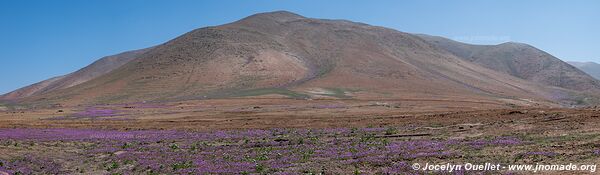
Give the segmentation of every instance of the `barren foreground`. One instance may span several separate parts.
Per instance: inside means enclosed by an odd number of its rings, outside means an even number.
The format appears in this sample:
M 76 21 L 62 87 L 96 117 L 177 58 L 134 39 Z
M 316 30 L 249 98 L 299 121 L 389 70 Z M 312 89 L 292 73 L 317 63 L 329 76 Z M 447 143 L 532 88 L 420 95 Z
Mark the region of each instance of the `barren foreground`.
M 260 99 L 233 99 L 190 101 L 174 103 L 160 103 L 114 104 L 90 106 L 60 107 L 49 109 L 4 111 L 0 117 L 0 160 L 0 173 L 19 174 L 271 174 L 304 174 L 308 173 L 343 174 L 358 173 L 362 174 L 449 173 L 431 171 L 413 170 L 413 164 L 481 164 L 488 163 L 506 166 L 513 164 L 559 164 L 594 165 L 600 162 L 600 111 L 594 108 L 580 109 L 518 108 L 492 102 L 478 101 L 453 101 L 451 106 L 444 100 L 403 99 L 383 101 L 353 100 L 295 100 L 275 98 Z M 514 171 L 503 169 L 499 171 L 455 171 L 450 174 L 463 174 L 482 173 L 489 174 L 508 173 L 529 174 L 533 171 Z M 542 171 L 551 174 L 569 174 L 598 173 L 589 169 L 573 171 Z

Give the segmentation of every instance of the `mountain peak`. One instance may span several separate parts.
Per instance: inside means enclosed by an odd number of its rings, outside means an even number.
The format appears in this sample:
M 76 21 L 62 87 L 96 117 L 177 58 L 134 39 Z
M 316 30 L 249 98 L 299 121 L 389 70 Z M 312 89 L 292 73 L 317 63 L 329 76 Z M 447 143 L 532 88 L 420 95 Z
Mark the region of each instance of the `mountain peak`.
M 280 16 L 286 16 L 291 17 L 289 16 L 296 17 L 304 18 L 304 17 L 295 13 L 288 11 L 282 10 L 277 11 L 267 12 L 255 14 L 256 15 L 263 15 Z
M 288 11 L 275 11 L 271 12 L 268 12 L 255 14 L 245 18 L 242 20 L 259 19 L 263 19 L 274 20 L 280 22 L 284 22 L 288 21 L 301 19 L 305 19 L 306 18 L 302 16 Z
M 508 41 L 510 42 L 505 42 L 497 45 L 503 45 L 518 46 L 530 46 L 527 44 L 518 42 Z

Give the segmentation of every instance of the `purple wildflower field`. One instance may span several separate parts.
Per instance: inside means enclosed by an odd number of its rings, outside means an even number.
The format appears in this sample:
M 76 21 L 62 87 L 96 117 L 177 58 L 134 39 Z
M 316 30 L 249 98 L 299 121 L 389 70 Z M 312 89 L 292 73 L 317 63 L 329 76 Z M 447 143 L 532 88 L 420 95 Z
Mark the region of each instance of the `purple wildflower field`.
M 94 120 L 98 119 L 103 120 L 125 120 L 132 119 L 123 116 L 129 116 L 132 109 L 164 109 L 169 107 L 168 105 L 156 103 L 143 103 L 138 103 L 117 104 L 105 105 L 100 105 L 90 106 L 86 107 L 75 113 L 64 116 L 51 117 L 49 120 L 65 120 L 87 119 Z M 117 110 L 114 108 L 120 108 L 123 110 Z
M 49 159 L 32 154 L 28 154 L 10 159 L 0 160 L 0 171 L 15 174 L 43 173 L 48 174 L 83 173 L 90 171 L 100 171 L 105 173 L 128 174 L 200 174 L 204 173 L 229 174 L 248 174 L 257 173 L 280 174 L 298 174 L 328 172 L 340 173 L 357 172 L 366 172 L 384 174 L 400 174 L 413 171 L 409 166 L 411 162 L 428 160 L 435 161 L 459 157 L 462 156 L 460 149 L 480 149 L 486 147 L 508 147 L 524 144 L 518 138 L 506 137 L 472 140 L 427 140 L 417 139 L 413 140 L 391 139 L 379 137 L 386 134 L 384 129 L 371 128 L 359 129 L 283 129 L 203 132 L 169 131 L 153 131 L 149 130 L 133 131 L 92 130 L 78 129 L 0 129 L 0 144 L 6 147 L 33 147 L 37 144 L 45 145 L 64 144 L 74 150 L 79 150 L 75 157 L 69 158 L 88 163 L 74 169 L 65 167 L 65 162 Z
M 19 154 L 0 156 L 0 172 L 12 174 L 236 174 L 381 174 L 420 174 L 424 172 L 412 171 L 411 164 L 417 162 L 443 163 L 450 161 L 485 161 L 478 158 L 488 150 L 498 150 L 513 151 L 536 144 L 516 137 L 492 137 L 467 139 L 405 138 L 396 137 L 394 128 L 339 128 L 335 129 L 280 129 L 224 130 L 208 132 L 200 132 L 165 130 L 144 130 L 128 131 L 81 129 L 0 129 L 0 150 L 16 150 Z M 518 151 L 510 154 L 496 155 L 494 161 L 503 161 L 528 158 L 528 156 L 541 156 L 556 157 L 557 153 L 534 151 Z M 465 172 L 455 172 L 452 174 L 462 174 Z M 484 157 L 495 157 L 488 155 Z
M 123 116 L 123 114 L 118 114 L 121 112 L 120 111 L 112 109 L 96 107 L 88 107 L 83 110 L 76 113 L 65 116 L 61 116 L 49 118 L 51 120 L 55 120 L 76 119 L 105 119 L 110 117 Z

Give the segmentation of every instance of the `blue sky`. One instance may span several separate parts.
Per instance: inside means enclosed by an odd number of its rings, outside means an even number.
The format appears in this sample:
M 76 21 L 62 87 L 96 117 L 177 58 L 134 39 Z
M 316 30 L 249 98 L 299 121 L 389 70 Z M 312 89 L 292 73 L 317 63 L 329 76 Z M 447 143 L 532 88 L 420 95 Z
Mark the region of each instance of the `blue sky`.
M 218 25 L 231 22 L 255 13 L 279 10 L 287 10 L 308 17 L 334 19 L 344 19 L 397 29 L 405 32 L 431 34 L 476 44 L 497 44 L 508 41 L 527 43 L 546 51 L 564 60 L 589 61 L 600 62 L 600 1 L 506 0 L 451 1 L 447 0 L 391 0 L 387 1 L 319 0 L 297 1 L 275 0 L 216 0 L 212 1 L 194 0 L 55 0 L 49 1 L 35 0 L 1 0 L 0 5 L 0 75 L 0 94 L 55 76 L 70 73 L 91 63 L 101 57 L 129 50 L 144 48 L 162 43 L 198 27 Z

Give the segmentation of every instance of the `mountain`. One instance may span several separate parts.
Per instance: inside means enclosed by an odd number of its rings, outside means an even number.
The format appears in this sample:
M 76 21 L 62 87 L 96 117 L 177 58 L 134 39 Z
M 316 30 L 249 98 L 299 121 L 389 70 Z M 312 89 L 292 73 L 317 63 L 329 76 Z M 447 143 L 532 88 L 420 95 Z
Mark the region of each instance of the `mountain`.
M 140 50 L 130 51 L 115 55 L 101 58 L 90 65 L 75 72 L 70 74 L 52 78 L 8 93 L 0 96 L 0 99 L 9 100 L 14 100 L 32 96 L 45 94 L 50 92 L 75 86 L 105 74 L 119 67 L 132 60 L 150 49 L 142 49 Z
M 573 67 L 554 60 L 552 56 L 538 51 L 533 47 L 510 43 L 482 53 L 478 51 L 471 59 L 450 49 L 445 48 L 423 37 L 390 29 L 342 20 L 314 19 L 283 11 L 253 15 L 225 25 L 196 29 L 174 39 L 121 60 L 122 66 L 108 66 L 115 69 L 103 71 L 92 78 L 69 82 L 82 82 L 71 86 L 62 85 L 57 88 L 42 91 L 36 90 L 46 88 L 29 88 L 39 92 L 11 99 L 33 105 L 46 105 L 56 103 L 78 104 L 135 102 L 140 101 L 169 101 L 193 99 L 243 97 L 276 94 L 293 98 L 313 98 L 323 96 L 377 100 L 405 98 L 495 101 L 499 103 L 517 103 L 525 105 L 544 104 L 582 104 L 590 101 L 590 97 L 579 90 L 592 91 L 598 90 L 598 83 Z M 510 54 L 515 51 L 523 52 L 522 56 L 509 56 L 502 62 L 521 61 L 522 66 L 510 67 L 518 64 L 505 64 L 501 67 L 488 66 L 484 60 L 493 61 L 498 53 Z M 66 78 L 60 77 L 55 80 L 49 80 L 37 86 L 47 87 Z M 468 49 L 456 49 L 460 52 L 473 52 Z
M 472 45 L 451 40 L 441 37 L 425 35 L 418 35 L 436 46 L 452 53 L 462 59 L 485 67 L 494 70 L 544 85 L 555 86 L 573 90 L 598 92 L 600 88 L 600 82 L 577 68 L 547 53 L 532 46 L 526 44 L 510 42 L 497 45 Z
M 595 78 L 599 80 L 600 80 L 600 64 L 592 62 L 579 62 L 569 61 L 568 63 L 578 68 Z

